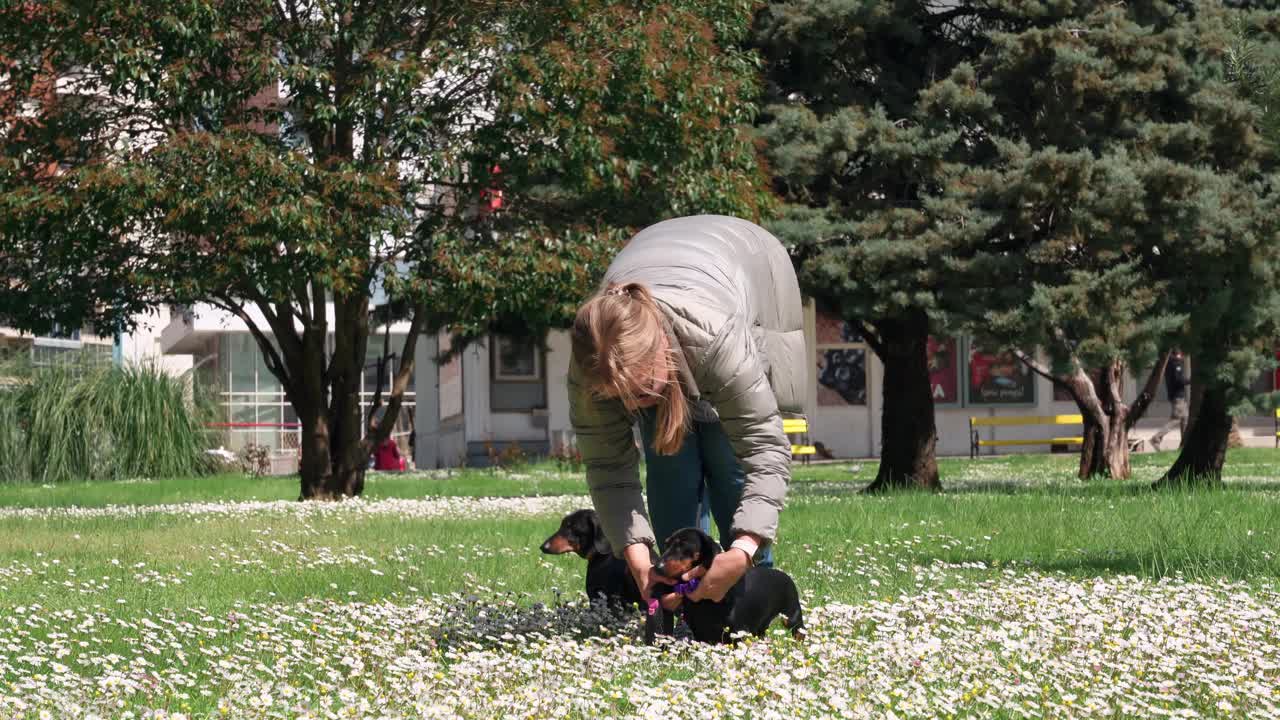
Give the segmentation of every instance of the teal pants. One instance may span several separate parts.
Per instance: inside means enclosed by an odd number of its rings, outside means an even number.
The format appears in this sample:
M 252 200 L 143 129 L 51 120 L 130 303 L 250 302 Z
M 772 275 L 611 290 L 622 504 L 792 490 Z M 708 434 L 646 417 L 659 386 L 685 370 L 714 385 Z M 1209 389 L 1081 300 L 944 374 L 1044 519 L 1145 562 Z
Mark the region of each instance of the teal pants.
M 710 534 L 713 520 L 716 527 L 722 547 L 727 550 L 734 540 L 731 534 L 732 521 L 742 494 L 745 476 L 720 423 L 693 422 L 679 451 L 673 455 L 659 455 L 653 448 L 656 413 L 652 408 L 641 412 L 641 431 L 645 454 L 648 509 L 660 552 L 668 535 L 680 529 L 695 526 Z M 772 543 L 756 557 L 756 566 L 772 567 L 773 563 Z

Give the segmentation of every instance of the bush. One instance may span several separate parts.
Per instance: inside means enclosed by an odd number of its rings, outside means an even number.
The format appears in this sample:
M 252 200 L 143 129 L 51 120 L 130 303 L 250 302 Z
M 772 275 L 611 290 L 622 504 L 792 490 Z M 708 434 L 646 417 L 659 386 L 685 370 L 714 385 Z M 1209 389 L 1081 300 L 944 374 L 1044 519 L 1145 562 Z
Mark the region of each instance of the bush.
M 25 358 L 10 358 L 0 363 L 0 483 L 55 483 L 79 480 L 109 480 L 139 477 L 188 476 L 206 473 L 212 469 L 201 414 L 194 408 L 185 379 L 174 378 L 153 367 L 123 367 L 83 361 L 60 367 L 34 367 Z
M 263 477 L 271 474 L 270 447 L 251 442 L 241 450 L 238 456 L 240 468 L 244 473 L 253 475 L 255 477 Z

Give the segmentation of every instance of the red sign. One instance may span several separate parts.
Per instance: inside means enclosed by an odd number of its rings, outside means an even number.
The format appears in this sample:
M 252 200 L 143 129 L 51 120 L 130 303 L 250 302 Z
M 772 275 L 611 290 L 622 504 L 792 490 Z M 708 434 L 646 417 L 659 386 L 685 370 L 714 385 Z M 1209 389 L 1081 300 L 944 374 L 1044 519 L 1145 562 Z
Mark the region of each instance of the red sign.
M 976 405 L 1014 404 L 1035 404 L 1035 387 L 1034 378 L 1028 368 L 1020 362 L 1011 351 L 992 353 L 985 352 L 975 343 L 969 347 L 969 392 L 968 403 Z
M 957 340 L 953 338 L 938 339 L 930 336 L 927 343 L 927 363 L 930 376 L 930 386 L 933 402 L 941 405 L 959 403 L 959 361 Z

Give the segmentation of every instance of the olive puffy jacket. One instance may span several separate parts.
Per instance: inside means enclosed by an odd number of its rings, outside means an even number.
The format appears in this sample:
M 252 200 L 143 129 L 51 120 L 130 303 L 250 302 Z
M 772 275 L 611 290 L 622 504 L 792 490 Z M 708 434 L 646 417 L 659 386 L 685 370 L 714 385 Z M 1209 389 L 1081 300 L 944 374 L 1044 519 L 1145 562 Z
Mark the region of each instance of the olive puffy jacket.
M 790 478 L 791 451 L 780 413 L 802 413 L 808 375 L 801 296 L 791 260 L 783 245 L 763 228 L 744 220 L 723 216 L 694 216 L 663 221 L 638 233 L 615 258 L 606 273 L 604 284 L 637 282 L 646 285 L 665 315 L 673 345 L 682 351 L 680 382 L 692 405 L 714 408 L 745 474 L 744 492 L 733 520 L 733 533 L 750 532 L 772 542 Z M 570 363 L 568 382 L 571 421 L 585 465 L 589 490 L 606 535 L 616 554 L 635 542 L 655 543 L 638 474 L 639 454 L 632 436 L 633 418 L 617 400 L 599 399 L 588 392 L 576 357 Z

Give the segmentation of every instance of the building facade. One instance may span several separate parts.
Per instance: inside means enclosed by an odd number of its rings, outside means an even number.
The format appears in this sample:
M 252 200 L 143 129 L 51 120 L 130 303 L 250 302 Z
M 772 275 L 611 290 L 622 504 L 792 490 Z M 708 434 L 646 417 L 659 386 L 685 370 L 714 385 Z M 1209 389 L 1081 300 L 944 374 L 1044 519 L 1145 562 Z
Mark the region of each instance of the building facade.
M 206 305 L 173 308 L 158 341 L 164 353 L 190 356 L 193 379 L 197 397 L 214 407 L 217 419 L 210 428 L 216 439 L 214 443 L 236 453 L 255 445 L 268 449 L 273 473 L 296 472 L 300 449 L 300 427 L 296 414 L 276 378 L 267 368 L 260 349 L 243 321 L 220 309 Z M 411 378 L 392 437 L 400 447 L 402 457 L 413 457 L 417 378 Z M 371 407 L 378 380 L 378 362 L 382 355 L 384 332 L 389 328 L 381 327 L 370 337 L 362 383 L 361 394 L 366 414 Z M 390 326 L 391 372 L 395 372 L 407 328 L 407 322 Z M 388 392 L 389 380 L 384 379 L 383 393 Z
M 416 368 L 418 390 L 416 456 L 419 467 L 485 466 L 504 454 L 543 455 L 573 443 L 565 382 L 570 350 L 567 332 L 558 331 L 548 334 L 544 347 L 492 337 L 473 344 L 444 364 L 422 361 Z M 940 455 L 967 456 L 970 448 L 970 417 L 1077 414 L 1079 410 L 1070 397 L 1030 370 L 1010 353 L 989 351 L 967 337 L 931 338 L 929 360 Z M 880 453 L 884 367 L 860 337 L 838 318 L 821 315 L 810 302 L 806 310 L 806 336 L 812 359 L 806 410 L 812 440 L 820 442 L 838 458 L 874 458 Z M 1168 421 L 1172 410 L 1162 381 L 1155 400 L 1131 436 L 1145 442 Z M 1275 441 L 1275 420 L 1269 416 L 1242 420 L 1242 433 L 1245 444 L 1271 447 Z M 982 438 L 1010 440 L 1058 436 L 1065 433 L 1042 426 L 981 428 Z M 425 359 L 450 349 L 447 334 L 427 339 Z M 1133 403 L 1145 373 L 1125 378 L 1125 396 Z M 1280 373 L 1269 373 L 1257 381 L 1257 391 L 1275 391 Z M 1048 445 L 1001 448 L 999 453 L 1049 452 Z M 1164 444 L 1167 449 L 1179 441 L 1176 430 Z

